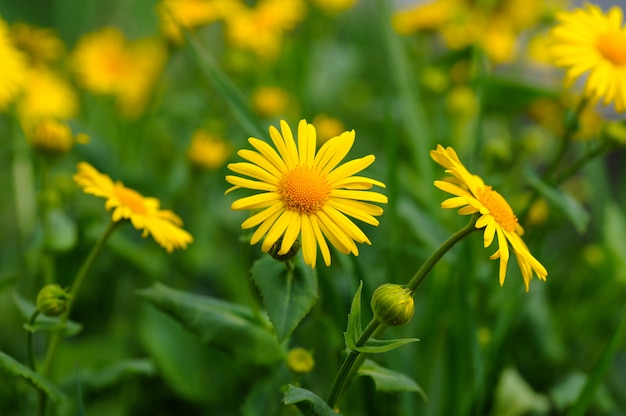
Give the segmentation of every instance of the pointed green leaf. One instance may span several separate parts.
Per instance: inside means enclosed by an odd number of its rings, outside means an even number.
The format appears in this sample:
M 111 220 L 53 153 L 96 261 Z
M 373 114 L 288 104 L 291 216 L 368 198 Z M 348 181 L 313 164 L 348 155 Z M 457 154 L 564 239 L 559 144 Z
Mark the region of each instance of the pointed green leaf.
M 357 340 L 362 335 L 361 312 L 361 293 L 363 285 L 363 282 L 361 281 L 353 299 L 348 318 L 348 324 L 346 332 L 344 333 L 346 345 L 349 350 L 355 350 Z
M 35 372 L 28 367 L 22 364 L 10 356 L 0 351 L 0 368 L 4 369 L 9 373 L 23 378 L 29 381 L 37 388 L 47 394 L 50 399 L 56 402 L 64 400 L 64 395 L 56 386 L 39 374 Z
M 199 336 L 202 341 L 226 348 L 233 352 L 235 356 L 252 363 L 265 365 L 275 363 L 283 357 L 283 353 L 276 341 L 274 335 L 257 321 L 255 316 L 248 307 L 217 299 L 207 296 L 198 295 L 173 289 L 159 283 L 155 284 L 149 288 L 137 291 L 137 294 L 179 322 L 183 327 Z
M 341 413 L 336 413 L 325 401 L 311 391 L 291 385 L 289 384 L 288 389 L 283 398 L 283 402 L 287 405 L 291 404 L 295 404 L 302 413 L 307 416 L 337 416 Z
M 551 186 L 541 180 L 531 169 L 526 169 L 526 178 L 530 186 L 534 188 L 541 195 L 545 198 L 548 203 L 568 218 L 578 233 L 583 233 L 587 228 L 590 219 L 590 215 L 580 202 L 575 199 L 570 195 L 562 190 Z
M 277 261 L 269 256 L 265 256 L 255 262 L 251 270 L 252 278 L 261 293 L 264 305 L 270 320 L 274 326 L 279 343 L 281 343 L 290 336 L 302 319 L 308 314 L 318 297 L 318 287 L 317 276 L 314 270 L 306 265 L 297 257 L 293 269 L 287 268 L 285 264 Z
M 68 320 L 64 325 L 61 321 L 60 317 L 48 317 L 40 314 L 34 324 L 23 324 L 24 329 L 31 332 L 46 331 L 54 331 L 64 329 L 66 336 L 72 336 L 82 332 L 82 325 L 74 321 Z M 13 291 L 13 297 L 14 303 L 25 319 L 30 319 L 36 308 L 34 304 L 30 302 L 23 297 L 16 291 Z
M 411 378 L 404 374 L 383 367 L 371 360 L 366 360 L 359 369 L 356 376 L 368 376 L 372 378 L 376 386 L 376 390 L 387 392 L 416 392 L 421 395 L 423 399 L 427 401 L 428 399 L 422 388 Z
M 420 340 L 415 338 L 403 339 L 381 340 L 370 338 L 364 346 L 355 348 L 357 351 L 365 353 L 382 353 L 387 352 L 394 349 L 407 344 L 419 341 Z

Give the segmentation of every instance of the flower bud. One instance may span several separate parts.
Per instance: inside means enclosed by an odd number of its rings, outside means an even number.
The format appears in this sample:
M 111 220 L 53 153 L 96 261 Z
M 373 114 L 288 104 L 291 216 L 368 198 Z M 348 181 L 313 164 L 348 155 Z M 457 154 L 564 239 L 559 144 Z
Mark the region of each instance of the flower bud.
M 279 254 L 283 240 L 281 236 L 276 242 L 270 249 L 267 253 L 273 258 L 278 261 L 285 262 L 292 259 L 297 254 L 301 247 L 301 244 L 299 240 L 296 240 L 292 246 L 287 252 L 283 254 Z
M 314 360 L 312 354 L 307 350 L 303 348 L 294 348 L 289 351 L 287 355 L 286 360 L 288 366 L 291 371 L 302 374 L 310 372 L 314 366 Z
M 412 292 L 408 289 L 400 285 L 387 283 L 380 286 L 375 290 L 372 297 L 371 306 L 375 316 L 388 326 L 398 326 L 407 323 L 412 317 L 414 313 L 414 302 Z
M 56 284 L 48 284 L 39 291 L 36 302 L 37 308 L 40 312 L 46 316 L 54 317 L 63 314 L 66 309 L 67 302 L 70 298 L 70 295 L 62 288 Z

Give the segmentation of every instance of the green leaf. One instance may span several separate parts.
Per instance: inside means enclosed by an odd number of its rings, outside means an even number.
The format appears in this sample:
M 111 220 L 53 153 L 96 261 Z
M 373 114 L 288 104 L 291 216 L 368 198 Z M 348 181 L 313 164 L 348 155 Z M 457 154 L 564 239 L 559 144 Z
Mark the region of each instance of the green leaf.
M 39 374 L 35 372 L 28 367 L 22 364 L 10 356 L 0 351 L 0 368 L 4 369 L 11 374 L 24 378 L 33 384 L 37 388 L 47 394 L 55 403 L 65 399 L 64 395 L 56 386 Z
M 626 239 L 623 238 L 626 233 L 626 220 L 622 209 L 613 201 L 606 204 L 603 217 L 603 233 L 606 249 L 611 256 L 615 264 L 615 278 L 623 283 L 626 283 Z
M 40 314 L 34 324 L 23 324 L 24 329 L 31 332 L 48 331 L 54 331 L 64 329 L 65 336 L 72 336 L 81 332 L 83 328 L 81 324 L 71 320 L 68 320 L 64 325 L 61 321 L 60 317 L 48 317 Z M 36 308 L 34 304 L 30 302 L 23 297 L 15 290 L 13 294 L 14 303 L 25 319 L 30 319 Z
M 381 340 L 370 338 L 363 347 L 355 347 L 356 350 L 363 353 L 382 353 L 387 352 L 394 349 L 407 344 L 419 341 L 420 340 L 415 338 L 403 339 Z
M 240 305 L 206 296 L 193 294 L 173 289 L 159 283 L 155 284 L 149 288 L 137 291 L 137 294 L 176 320 L 184 327 L 198 336 L 204 342 L 227 348 L 236 356 L 247 362 L 264 365 L 272 364 L 283 358 L 283 352 L 277 343 L 274 335 L 257 321 L 250 308 Z
M 318 288 L 317 275 L 313 269 L 305 265 L 299 260 L 294 263 L 294 268 L 289 270 L 284 263 L 275 260 L 269 256 L 265 256 L 255 262 L 251 270 L 252 279 L 260 290 L 264 306 L 275 329 L 279 344 L 290 336 L 302 319 L 308 314 L 318 297 Z
M 416 392 L 421 395 L 423 399 L 427 401 L 428 399 L 422 388 L 411 378 L 404 374 L 383 367 L 371 360 L 366 360 L 364 362 L 357 372 L 357 376 L 367 376 L 372 378 L 378 391 L 389 392 Z
M 355 350 L 357 340 L 362 335 L 361 312 L 361 295 L 363 284 L 363 282 L 361 281 L 353 299 L 348 318 L 348 324 L 346 332 L 344 333 L 346 345 L 349 350 Z
M 97 371 L 92 369 L 81 371 L 79 375 L 80 383 L 88 389 L 99 390 L 112 386 L 118 385 L 124 380 L 136 376 L 152 376 L 157 374 L 157 369 L 152 359 L 146 358 L 139 358 L 137 359 L 130 359 L 117 362 Z
M 568 218 L 573 225 L 577 232 L 582 234 L 587 228 L 590 219 L 590 215 L 581 204 L 569 194 L 557 188 L 555 188 L 542 181 L 532 169 L 526 169 L 526 178 L 530 186 L 539 192 L 546 200 L 552 206 Z
M 209 51 L 205 49 L 195 36 L 191 35 L 185 31 L 185 39 L 189 46 L 188 50 L 204 76 L 218 91 L 222 95 L 233 112 L 234 115 L 250 135 L 260 138 L 265 135 L 264 130 L 260 125 L 257 118 L 252 112 L 247 101 L 242 92 L 238 89 L 234 83 L 220 67 Z
M 341 413 L 336 413 L 325 401 L 311 391 L 291 385 L 289 384 L 288 389 L 283 398 L 283 402 L 287 405 L 291 404 L 295 404 L 302 413 L 307 416 L 337 416 Z

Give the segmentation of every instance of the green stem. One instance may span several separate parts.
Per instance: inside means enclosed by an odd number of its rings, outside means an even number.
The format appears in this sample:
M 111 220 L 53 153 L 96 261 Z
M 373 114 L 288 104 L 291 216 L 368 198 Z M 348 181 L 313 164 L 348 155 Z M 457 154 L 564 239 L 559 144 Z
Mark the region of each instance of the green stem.
M 601 145 L 595 149 L 587 153 L 582 157 L 570 165 L 565 169 L 557 175 L 556 174 L 552 182 L 555 185 L 560 184 L 571 176 L 580 169 L 586 164 L 597 157 L 611 150 L 612 146 L 606 142 Z
M 437 262 L 458 242 L 476 230 L 475 225 L 478 216 L 475 214 L 465 227 L 458 231 L 447 239 L 423 264 L 407 284 L 407 288 L 414 292 Z M 339 370 L 332 386 L 326 403 L 332 408 L 336 403 L 341 394 L 345 389 L 347 385 L 368 355 L 355 350 L 350 351 Z M 364 346 L 371 337 L 375 338 L 381 336 L 388 327 L 375 316 L 365 328 L 355 345 L 358 347 Z
M 33 337 L 33 333 L 31 330 L 27 330 L 27 342 L 28 360 L 28 364 L 30 368 L 34 371 L 36 371 L 35 364 L 33 347 L 33 343 L 32 341 Z M 28 322 L 28 325 L 33 325 L 40 312 L 37 308 L 31 316 Z
M 70 313 L 77 294 L 87 274 L 91 268 L 95 259 L 102 250 L 105 244 L 113 232 L 117 227 L 126 222 L 111 222 L 106 229 L 104 233 L 92 249 L 83 263 L 74 279 L 66 305 L 66 309 L 64 313 L 61 317 L 61 329 L 56 331 L 52 336 L 48 345 L 47 352 L 40 372 L 42 376 L 46 376 L 48 372 L 59 342 L 61 337 L 61 332 L 64 328 L 69 318 Z M 44 392 L 40 390 L 39 395 L 39 410 L 38 415 L 43 416 L 46 412 L 47 396 Z
M 113 231 L 122 223 L 120 222 L 111 222 L 99 240 L 89 253 L 78 272 L 72 284 L 70 293 L 67 301 L 65 313 L 61 317 L 61 329 L 66 324 L 79 289 L 83 281 L 93 264 L 95 259 L 102 249 Z M 60 331 L 56 331 L 53 335 L 50 341 L 44 363 L 41 371 L 42 375 L 46 375 L 60 337 Z

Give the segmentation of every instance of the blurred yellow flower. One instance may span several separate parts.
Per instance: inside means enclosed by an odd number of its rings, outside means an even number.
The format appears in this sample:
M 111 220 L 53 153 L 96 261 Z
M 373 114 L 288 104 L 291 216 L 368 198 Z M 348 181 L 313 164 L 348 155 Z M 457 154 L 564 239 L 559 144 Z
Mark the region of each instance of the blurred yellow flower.
M 142 237 L 146 237 L 150 233 L 155 241 L 169 252 L 180 248 L 185 249 L 193 240 L 192 236 L 182 228 L 182 221 L 173 211 L 160 209 L 160 202 L 157 198 L 145 197 L 136 191 L 126 187 L 119 181 L 115 182 L 107 175 L 101 173 L 88 163 L 80 162 L 77 166 L 78 171 L 74 176 L 75 182 L 82 188 L 85 193 L 101 197 L 106 199 L 105 208 L 109 210 L 113 209 L 112 216 L 113 221 L 129 220 L 136 229 L 143 231 Z
M 287 355 L 286 360 L 288 366 L 291 371 L 302 374 L 310 372 L 314 366 L 314 360 L 312 354 L 307 350 L 303 348 L 299 347 L 290 350 Z
M 27 66 L 26 56 L 16 48 L 9 34 L 7 24 L 0 17 L 0 107 L 0 111 L 4 110 L 19 94 L 25 82 L 25 74 Z
M 153 86 L 161 72 L 166 60 L 166 48 L 158 39 L 145 39 L 132 42 L 128 42 L 118 28 L 108 27 L 92 33 L 84 35 L 77 44 L 72 56 L 72 65 L 81 86 L 92 93 L 114 95 L 118 100 L 118 104 L 123 114 L 129 118 L 135 118 L 143 112 Z
M 548 273 L 543 265 L 533 257 L 528 248 L 521 238 L 523 230 L 507 201 L 496 191 L 490 186 L 486 185 L 480 177 L 469 172 L 461 162 L 456 153 L 451 147 L 445 148 L 439 144 L 436 150 L 431 151 L 431 157 L 452 176 L 440 181 L 435 181 L 435 186 L 455 196 L 442 202 L 442 208 L 459 208 L 459 215 L 482 214 L 475 224 L 475 228 L 485 228 L 484 235 L 484 246 L 488 248 L 492 243 L 496 234 L 498 238 L 498 250 L 492 255 L 491 259 L 500 258 L 499 279 L 501 286 L 504 282 L 509 258 L 509 243 L 516 256 L 527 292 L 534 272 L 540 279 L 545 280 Z
M 208 24 L 221 19 L 228 14 L 237 10 L 241 5 L 238 0 L 161 0 L 157 5 L 157 14 L 159 18 L 161 31 L 168 39 L 178 44 L 183 43 L 183 37 L 181 28 L 191 29 Z
M 252 8 L 244 6 L 237 11 L 226 16 L 226 32 L 229 42 L 235 47 L 251 51 L 261 58 L 272 59 L 278 55 L 282 46 L 282 40 L 284 33 L 293 29 L 306 15 L 306 3 L 302 0 L 261 0 Z
M 357 0 L 313 0 L 311 1 L 320 8 L 328 13 L 334 14 L 338 14 L 348 10 L 352 8 L 356 4 Z
M 29 123 L 24 127 L 26 139 L 34 149 L 43 153 L 53 155 L 59 155 L 67 153 L 73 146 L 77 142 L 83 142 L 86 136 L 81 134 L 79 135 L 74 135 L 69 125 L 63 122 L 52 119 L 42 119 L 35 122 Z
M 392 18 L 392 23 L 393 27 L 399 34 L 404 35 L 410 34 L 418 31 L 435 30 L 441 27 L 444 23 L 448 22 L 458 8 L 462 6 L 462 0 L 435 0 L 433 1 L 421 2 L 411 8 L 395 12 Z
M 33 119 L 50 118 L 66 120 L 75 116 L 78 111 L 78 99 L 77 95 L 69 81 L 65 79 L 59 74 L 51 70 L 44 67 L 35 67 L 26 72 L 26 83 L 23 93 L 17 102 L 17 109 L 20 119 L 23 123 Z
M 63 43 L 52 29 L 40 28 L 24 23 L 17 23 L 12 25 L 11 30 L 11 35 L 15 45 L 29 56 L 31 63 L 36 65 L 43 64 L 48 64 L 56 61 L 65 53 L 65 47 Z
M 383 214 L 383 209 L 369 202 L 387 203 L 387 197 L 379 193 L 369 191 L 373 185 L 385 187 L 383 183 L 373 179 L 354 175 L 371 165 L 375 159 L 373 154 L 338 165 L 352 148 L 355 138 L 355 131 L 346 132 L 328 141 L 316 153 L 316 131 L 313 125 L 301 120 L 298 126 L 298 139 L 297 146 L 290 128 L 284 120 L 280 123 L 282 134 L 272 125 L 269 130 L 271 138 L 278 152 L 265 142 L 251 137 L 248 142 L 258 151 L 243 149 L 237 154 L 249 162 L 229 163 L 228 168 L 238 174 L 244 175 L 253 179 L 230 175 L 225 178 L 232 186 L 226 193 L 241 188 L 264 192 L 236 200 L 230 207 L 235 210 L 260 210 L 242 223 L 242 229 L 248 229 L 259 226 L 253 234 L 250 243 L 255 244 L 265 236 L 261 249 L 266 253 L 282 237 L 279 255 L 287 253 L 301 233 L 303 255 L 305 263 L 315 267 L 318 244 L 326 266 L 331 264 L 330 252 L 325 237 L 342 253 L 359 255 L 355 242 L 371 244 L 361 229 L 353 223 L 349 216 L 374 226 L 380 224 L 375 217 Z
M 228 158 L 232 152 L 231 144 L 220 138 L 201 129 L 195 131 L 192 137 L 190 145 L 187 151 L 187 157 L 193 165 L 203 169 L 211 170 L 216 169 L 222 166 Z
M 626 27 L 623 22 L 623 10 L 617 6 L 613 6 L 606 14 L 596 5 L 586 3 L 585 8 L 577 9 L 571 12 L 562 12 L 557 15 L 558 25 L 551 30 L 552 50 L 556 65 L 567 69 L 565 80 L 566 85 L 570 85 L 578 78 L 586 75 L 584 94 L 594 104 L 603 99 L 603 105 L 614 104 L 616 111 L 621 112 L 626 111 Z
M 318 141 L 323 144 L 332 138 L 338 136 L 346 130 L 342 122 L 335 118 L 329 116 L 325 114 L 319 114 L 314 117 L 313 123 L 316 128 Z
M 266 86 L 264 87 L 259 87 L 253 91 L 251 100 L 253 107 L 257 113 L 264 117 L 269 118 L 284 114 L 289 104 L 290 97 L 287 91 L 278 87 Z

